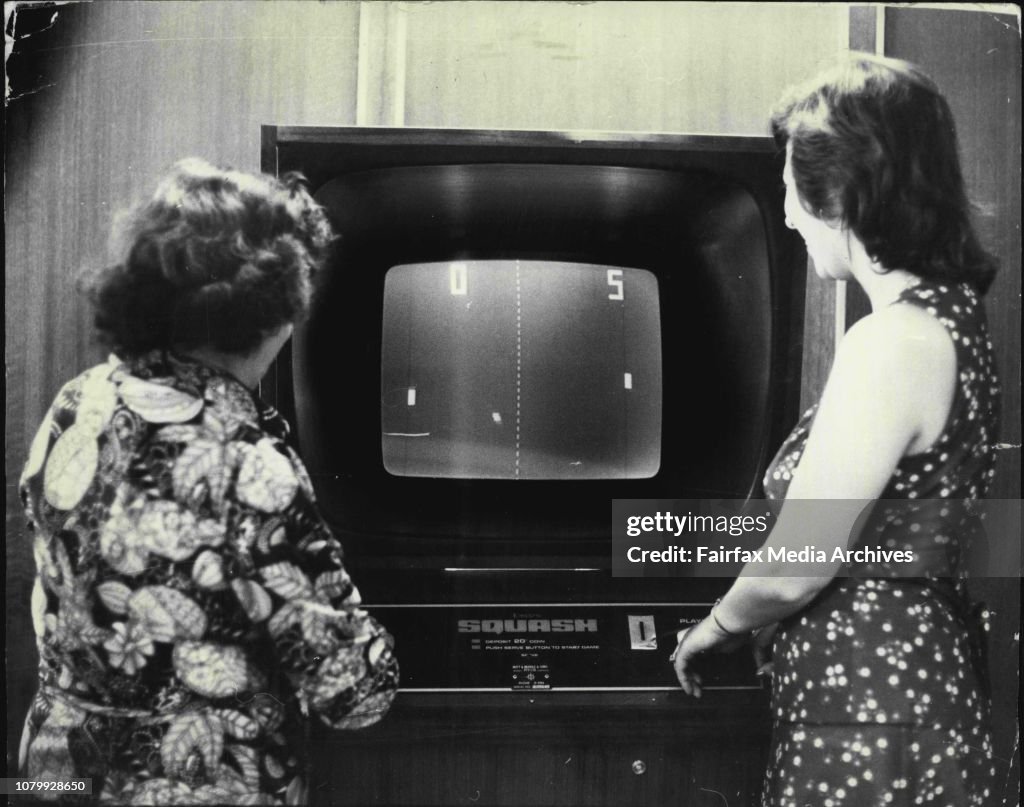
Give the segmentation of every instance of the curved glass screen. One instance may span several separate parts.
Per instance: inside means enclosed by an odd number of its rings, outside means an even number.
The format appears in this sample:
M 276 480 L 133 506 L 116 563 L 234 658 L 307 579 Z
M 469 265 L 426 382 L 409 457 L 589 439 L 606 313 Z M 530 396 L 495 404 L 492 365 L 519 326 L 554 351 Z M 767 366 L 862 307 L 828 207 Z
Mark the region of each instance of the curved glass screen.
M 381 418 L 383 467 L 394 476 L 518 480 L 650 478 L 659 471 L 661 454 L 662 396 L 661 334 L 658 284 L 655 275 L 644 269 L 578 263 L 505 259 L 421 263 L 393 266 L 385 276 L 383 307 Z

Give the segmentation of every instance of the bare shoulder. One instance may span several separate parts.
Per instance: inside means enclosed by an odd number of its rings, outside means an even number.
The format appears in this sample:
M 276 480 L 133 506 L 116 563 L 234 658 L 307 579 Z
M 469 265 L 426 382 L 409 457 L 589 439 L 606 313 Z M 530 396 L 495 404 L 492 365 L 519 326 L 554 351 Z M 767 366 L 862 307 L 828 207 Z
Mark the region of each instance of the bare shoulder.
M 919 379 L 923 375 L 940 381 L 956 372 L 956 355 L 952 339 L 944 327 L 933 315 L 913 305 L 893 305 L 863 318 L 852 327 L 841 342 L 837 354 L 837 364 L 874 370 L 883 374 L 897 373 Z
M 873 443 L 876 451 L 881 444 L 891 445 L 893 465 L 904 453 L 919 451 L 932 444 L 944 427 L 954 398 L 957 374 L 956 353 L 952 340 L 942 324 L 927 312 L 910 305 L 895 305 L 866 317 L 853 326 L 840 343 L 819 412 L 824 408 L 840 429 L 854 422 L 862 433 L 872 432 L 877 436 Z
M 826 391 L 829 402 L 846 420 L 858 416 L 864 421 L 863 428 L 892 434 L 892 445 L 902 454 L 920 451 L 930 446 L 943 430 L 954 399 L 957 374 L 956 351 L 951 337 L 941 323 L 926 311 L 910 305 L 894 305 L 860 320 L 841 341 Z

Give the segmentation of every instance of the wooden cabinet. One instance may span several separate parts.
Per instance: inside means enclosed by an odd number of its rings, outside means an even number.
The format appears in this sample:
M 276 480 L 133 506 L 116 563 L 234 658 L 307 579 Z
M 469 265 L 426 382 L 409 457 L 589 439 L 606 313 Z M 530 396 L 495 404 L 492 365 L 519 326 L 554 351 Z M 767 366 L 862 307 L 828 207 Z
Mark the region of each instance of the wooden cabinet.
M 400 694 L 386 722 L 356 734 L 323 736 L 318 745 L 314 787 L 321 804 L 346 805 L 603 805 L 610 807 L 750 805 L 756 803 L 768 754 L 767 692 L 713 693 L 696 702 L 679 692 L 644 695 L 561 693 L 529 693 L 441 695 Z

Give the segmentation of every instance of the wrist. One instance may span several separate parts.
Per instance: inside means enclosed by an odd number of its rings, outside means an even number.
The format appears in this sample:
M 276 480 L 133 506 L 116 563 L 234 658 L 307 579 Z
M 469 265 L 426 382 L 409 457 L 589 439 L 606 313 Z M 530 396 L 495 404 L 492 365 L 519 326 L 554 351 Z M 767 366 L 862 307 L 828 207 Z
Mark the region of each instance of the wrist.
M 717 613 L 721 600 L 717 600 L 712 607 L 706 621 L 710 622 L 713 629 L 716 634 L 724 638 L 735 638 L 744 635 L 745 631 L 734 630 L 728 625 L 723 623 L 718 613 Z

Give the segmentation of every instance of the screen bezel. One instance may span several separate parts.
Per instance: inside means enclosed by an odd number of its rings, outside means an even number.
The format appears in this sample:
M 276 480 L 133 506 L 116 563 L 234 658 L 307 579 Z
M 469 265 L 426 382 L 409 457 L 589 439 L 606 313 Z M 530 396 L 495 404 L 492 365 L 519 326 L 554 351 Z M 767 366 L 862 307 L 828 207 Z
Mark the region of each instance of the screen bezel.
M 763 382 L 765 413 L 757 446 L 751 452 L 750 469 L 736 485 L 702 485 L 682 479 L 664 460 L 674 449 L 670 426 L 663 436 L 662 468 L 652 480 L 567 482 L 395 479 L 382 470 L 378 444 L 375 457 L 360 451 L 341 467 L 328 468 L 314 458 L 310 464 L 323 507 L 334 527 L 366 543 L 363 550 L 416 552 L 419 538 L 450 545 L 454 557 L 478 552 L 553 553 L 559 547 L 573 552 L 583 544 L 603 546 L 609 535 L 610 498 L 738 498 L 756 492 L 768 452 L 796 410 L 799 370 L 799 327 L 802 314 L 804 252 L 782 223 L 780 183 L 781 157 L 768 139 L 648 135 L 645 148 L 635 149 L 642 137 L 615 135 L 578 140 L 562 134 L 416 131 L 265 127 L 264 160 L 278 170 L 304 170 L 318 188 L 334 177 L 398 166 L 437 166 L 457 158 L 460 165 L 489 164 L 496 159 L 550 167 L 569 165 L 656 168 L 675 173 L 718 174 L 724 182 L 748 193 L 763 221 L 768 275 L 765 282 L 771 331 Z M 676 273 L 605 245 L 602 249 L 561 254 L 523 250 L 465 249 L 460 256 L 483 259 L 513 257 L 559 259 L 637 266 L 656 273 L 662 305 L 663 344 L 670 344 L 674 335 L 664 313 L 685 290 Z M 309 331 L 300 327 L 293 346 L 298 362 L 286 351 L 268 381 L 282 410 L 297 421 L 305 453 L 314 457 L 323 444 L 309 415 L 301 357 Z M 363 369 L 379 362 L 380 336 L 378 332 L 354 334 L 347 353 Z M 379 312 L 385 265 L 360 273 L 358 286 L 369 293 L 361 308 Z M 392 257 L 383 263 L 452 259 L 451 250 L 427 251 L 403 259 Z M 665 412 L 672 406 L 672 394 L 666 391 Z M 374 397 L 375 419 L 379 426 L 379 403 Z

